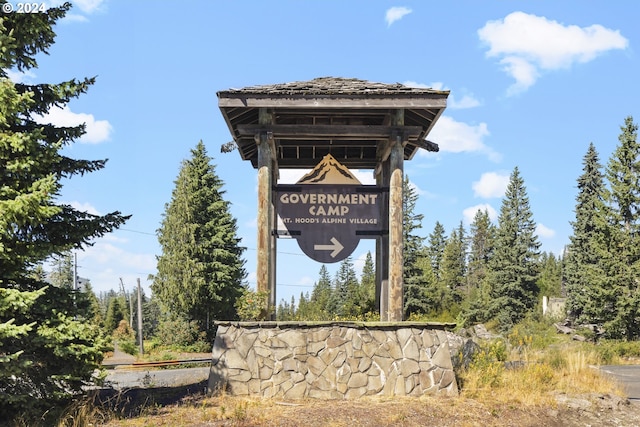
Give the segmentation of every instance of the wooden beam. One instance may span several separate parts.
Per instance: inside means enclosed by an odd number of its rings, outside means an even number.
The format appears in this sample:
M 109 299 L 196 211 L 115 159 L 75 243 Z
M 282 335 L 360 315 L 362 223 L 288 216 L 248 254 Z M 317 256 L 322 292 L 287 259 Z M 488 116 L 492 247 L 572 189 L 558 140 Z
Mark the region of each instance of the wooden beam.
M 366 125 L 297 125 L 277 124 L 268 126 L 251 124 L 237 124 L 237 130 L 240 137 L 247 136 L 252 137 L 261 132 L 273 132 L 273 137 L 277 140 L 324 140 L 328 139 L 341 140 L 368 140 L 375 139 L 387 141 L 395 135 L 399 133 L 404 133 L 407 140 L 416 140 L 423 131 L 422 126 L 404 126 L 400 128 L 392 126 Z
M 386 108 L 399 109 L 397 108 L 426 109 L 445 108 L 447 99 L 448 93 L 440 93 L 413 95 L 390 95 L 378 97 L 364 96 L 360 97 L 356 96 L 341 97 L 335 96 L 315 96 L 311 95 L 283 97 L 257 96 L 249 94 L 240 94 L 218 93 L 219 100 L 218 104 L 220 108 L 236 107 L 253 108 L 285 108 L 290 107 L 309 108 Z

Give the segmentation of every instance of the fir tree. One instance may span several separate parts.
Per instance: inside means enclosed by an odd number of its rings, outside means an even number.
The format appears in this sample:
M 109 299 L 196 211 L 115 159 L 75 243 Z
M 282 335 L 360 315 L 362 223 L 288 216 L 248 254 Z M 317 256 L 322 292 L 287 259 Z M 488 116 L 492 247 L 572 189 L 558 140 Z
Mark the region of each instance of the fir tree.
M 415 207 L 418 199 L 418 195 L 414 187 L 410 185 L 409 177 L 405 176 L 403 183 L 403 238 L 404 260 L 403 270 L 404 292 L 404 313 L 405 318 L 409 318 L 412 314 L 425 313 L 426 307 L 424 296 L 424 284 L 421 279 L 422 273 L 419 263 L 420 258 L 424 255 L 423 238 L 417 235 L 416 231 L 422 227 L 423 215 L 415 213 Z
M 73 257 L 72 252 L 68 251 L 58 255 L 54 255 L 51 262 L 52 268 L 49 279 L 52 285 L 59 287 L 64 287 L 68 289 L 73 289 L 74 283 L 74 274 Z
M 332 292 L 332 285 L 329 273 L 325 265 L 322 265 L 319 272 L 319 280 L 314 285 L 311 296 L 312 312 L 313 310 L 314 319 L 321 320 L 330 320 L 332 314 L 336 314 L 330 312 L 330 303 Z
M 562 259 L 558 257 L 558 258 L 552 253 L 543 252 L 540 257 L 539 264 L 540 264 L 539 269 L 540 272 L 538 280 L 538 286 L 540 295 L 550 297 L 562 297 Z
M 17 84 L 7 78 L 9 70 L 27 71 L 37 67 L 36 54 L 47 52 L 56 37 L 52 26 L 69 11 L 70 3 L 35 14 L 0 14 L 0 293 L 0 325 L 12 324 L 22 329 L 0 339 L 0 355 L 10 355 L 0 365 L 0 410 L 6 423 L 18 416 L 25 422 L 36 419 L 40 422 L 51 422 L 60 407 L 74 396 L 83 392 L 83 387 L 95 384 L 94 371 L 99 367 L 105 345 L 97 327 L 84 319 L 88 318 L 88 304 L 74 296 L 70 289 L 48 286 L 33 274 L 33 268 L 50 256 L 90 245 L 92 241 L 123 224 L 127 218 L 118 212 L 100 216 L 78 211 L 72 207 L 57 201 L 62 188 L 62 179 L 97 171 L 105 166 L 105 160 L 79 160 L 64 156 L 60 150 L 84 134 L 84 126 L 66 127 L 37 123 L 54 106 L 61 107 L 88 90 L 95 79 L 73 80 L 57 84 Z M 45 420 L 38 418 L 46 412 Z M 20 306 L 14 303 L 23 300 Z
M 609 311 L 613 317 L 604 324 L 609 336 L 633 339 L 640 337 L 640 295 L 637 277 L 640 269 L 640 145 L 637 140 L 638 127 L 633 121 L 632 117 L 627 117 L 619 135 L 619 144 L 609 161 L 606 172 L 610 188 L 609 222 L 612 226 L 609 253 L 616 256 L 609 256 L 606 260 L 607 277 L 610 281 L 608 288 L 615 297 L 615 306 Z
M 363 314 L 376 312 L 377 310 L 375 305 L 376 299 L 375 292 L 376 294 L 376 285 L 375 281 L 376 277 L 375 267 L 371 253 L 372 252 L 367 252 L 360 279 L 360 283 L 362 303 L 361 305 Z
M 583 172 L 577 181 L 578 193 L 576 197 L 575 220 L 571 222 L 573 231 L 570 237 L 570 243 L 565 251 L 563 276 L 566 283 L 567 309 L 570 318 L 579 323 L 590 323 L 603 324 L 610 316 L 611 309 L 614 305 L 615 295 L 610 291 L 606 270 L 607 261 L 612 255 L 609 251 L 611 228 L 608 222 L 608 192 L 605 185 L 602 169 L 595 146 L 591 143 L 583 159 Z
M 212 319 L 227 320 L 236 318 L 235 301 L 242 295 L 245 273 L 242 255 L 244 249 L 239 246 L 236 221 L 231 215 L 228 202 L 223 199 L 223 181 L 216 175 L 212 160 L 207 154 L 204 145 L 201 140 L 191 152 L 191 158 L 183 161 L 170 202 L 166 205 L 161 226 L 158 232 L 158 239 L 163 252 L 158 258 L 158 272 L 152 285 L 153 293 L 174 313 L 199 322 L 203 330 L 207 330 Z
M 538 293 L 537 281 L 538 275 L 538 260 L 540 243 L 535 233 L 536 225 L 529 205 L 529 201 L 524 182 L 520 175 L 517 166 L 513 171 L 502 203 L 496 237 L 495 251 L 489 266 L 489 280 L 491 284 L 491 295 L 493 299 L 491 314 L 497 319 L 502 329 L 506 330 L 510 328 L 525 316 L 526 312 L 534 307 Z
M 351 317 L 357 314 L 357 292 L 358 282 L 351 257 L 350 256 L 341 262 L 338 270 L 336 273 L 333 284 L 333 290 L 329 302 L 329 311 L 339 317 Z
M 445 308 L 453 314 L 457 314 L 461 302 L 464 295 L 466 283 L 466 266 L 467 248 L 465 232 L 462 221 L 458 228 L 452 232 L 444 248 L 441 269 L 441 278 L 442 286 L 446 291 Z
M 428 237 L 427 253 L 431 262 L 432 270 L 435 275 L 436 279 L 440 280 L 441 274 L 441 267 L 444 250 L 446 243 L 446 234 L 444 226 L 437 220 L 432 232 Z
M 467 287 L 470 292 L 480 287 L 486 275 L 487 267 L 493 251 L 493 247 L 495 236 L 495 226 L 492 224 L 487 210 L 478 210 L 475 215 L 473 221 L 470 226 L 470 233 L 468 238 L 469 244 L 469 252 L 467 272 Z

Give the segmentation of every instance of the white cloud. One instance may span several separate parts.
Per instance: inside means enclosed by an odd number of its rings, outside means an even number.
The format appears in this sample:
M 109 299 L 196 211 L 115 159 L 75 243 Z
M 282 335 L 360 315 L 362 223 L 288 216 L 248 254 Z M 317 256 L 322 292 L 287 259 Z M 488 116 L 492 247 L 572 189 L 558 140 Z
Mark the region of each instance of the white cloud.
M 430 134 L 428 135 L 428 139 L 438 144 L 441 152 L 451 152 L 455 153 L 468 152 L 479 152 L 488 156 L 491 161 L 498 162 L 501 160 L 501 155 L 485 145 L 483 139 L 490 134 L 487 127 L 486 123 L 481 123 L 475 126 L 456 121 L 452 118 L 448 116 L 441 116 Z M 424 156 L 426 152 L 420 151 Z
M 481 175 L 480 180 L 472 183 L 472 187 L 474 191 L 474 196 L 485 198 L 493 198 L 502 197 L 505 193 L 505 191 L 509 183 L 510 178 L 510 174 L 502 174 L 494 172 L 486 172 Z
M 85 13 L 90 14 L 100 11 L 105 4 L 105 0 L 74 0 L 72 3 Z
M 117 240 L 103 238 L 96 241 L 94 245 L 77 252 L 78 260 L 78 275 L 90 279 L 94 291 L 98 292 L 118 289 L 122 277 L 127 290 L 136 285 L 136 278 L 140 278 L 143 285 L 147 286 L 146 280 L 148 275 L 156 273 L 156 258 L 154 254 L 136 253 L 130 252 L 116 244 L 121 243 Z
M 452 109 L 463 109 L 474 108 L 480 106 L 481 102 L 471 94 L 467 94 L 463 95 L 461 99 L 459 100 L 451 93 L 448 100 L 447 106 Z
M 88 22 L 89 20 L 86 16 L 77 14 L 69 13 L 60 21 L 65 23 L 84 22 Z
M 499 58 L 505 72 L 515 79 L 515 83 L 507 90 L 510 95 L 524 91 L 534 84 L 540 76 L 540 72 L 568 68 L 575 64 L 588 62 L 605 52 L 615 49 L 627 49 L 629 42 L 618 30 L 612 30 L 596 24 L 586 27 L 579 27 L 575 25 L 565 25 L 546 18 L 521 12 L 513 12 L 501 20 L 489 21 L 478 31 L 479 39 L 490 47 L 485 56 Z
M 410 180 L 409 181 L 409 187 L 413 189 L 417 195 L 422 196 L 420 197 L 432 199 L 436 197 L 434 194 L 426 190 L 421 189 L 416 183 Z
M 37 75 L 30 70 L 26 70 L 21 72 L 16 70 L 6 70 L 7 76 L 12 82 L 17 83 L 23 83 L 30 84 Z
M 465 225 L 469 225 L 469 224 L 473 223 L 474 218 L 478 211 L 482 211 L 482 212 L 486 211 L 489 215 L 490 220 L 494 222 L 497 221 L 498 213 L 491 205 L 487 204 L 479 204 L 467 208 L 463 210 L 463 221 Z
M 555 230 L 551 229 L 547 227 L 541 223 L 538 223 L 536 228 L 536 232 L 539 236 L 547 238 L 551 238 L 555 236 L 556 233 Z
M 480 101 L 471 94 L 464 93 L 459 101 L 454 93 L 450 93 L 447 100 L 447 107 L 453 109 L 461 109 L 474 108 L 482 105 Z M 417 88 L 440 90 L 450 90 L 441 82 L 435 82 L 428 84 L 421 83 L 409 80 L 402 83 L 405 86 Z
M 96 215 L 100 215 L 100 214 L 96 208 L 89 203 L 84 203 L 76 201 L 73 201 L 69 202 L 61 202 L 71 206 L 75 209 L 82 212 L 86 212 L 90 214 Z
M 412 13 L 412 10 L 406 7 L 391 7 L 386 11 L 385 18 L 388 28 L 395 22 L 401 19 L 408 14 Z
M 72 0 L 71 2 L 73 7 L 69 11 L 80 11 L 86 14 L 91 14 L 102 11 L 106 3 L 106 0 Z M 57 7 L 63 5 L 67 0 L 50 0 L 46 2 L 47 7 Z
M 109 139 L 113 128 L 107 120 L 96 120 L 92 114 L 80 113 L 73 113 L 68 106 L 62 108 L 56 107 L 52 107 L 46 115 L 37 118 L 37 122 L 43 124 L 50 123 L 58 126 L 73 127 L 84 123 L 86 126 L 86 133 L 78 141 L 93 144 L 103 142 Z

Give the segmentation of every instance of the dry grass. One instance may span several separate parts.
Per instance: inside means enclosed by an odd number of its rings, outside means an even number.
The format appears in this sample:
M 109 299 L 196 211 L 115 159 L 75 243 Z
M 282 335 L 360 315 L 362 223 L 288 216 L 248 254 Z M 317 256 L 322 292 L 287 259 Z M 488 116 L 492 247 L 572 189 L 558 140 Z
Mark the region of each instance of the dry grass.
M 591 366 L 597 361 L 597 354 L 590 352 L 563 349 L 556 352 L 526 352 L 518 354 L 523 364 L 516 368 L 505 370 L 503 362 L 489 360 L 474 365 L 461 376 L 464 385 L 459 398 L 446 398 L 427 396 L 419 398 L 375 397 L 349 401 L 328 401 L 310 400 L 282 402 L 277 400 L 227 396 L 204 397 L 191 398 L 170 406 L 145 408 L 139 416 L 126 419 L 114 419 L 101 425 L 106 427 L 181 426 L 304 426 L 345 427 L 370 426 L 414 426 L 435 424 L 445 426 L 554 425 L 573 425 L 566 421 L 576 417 L 584 421 L 585 411 L 572 413 L 558 404 L 555 397 L 559 394 L 575 396 L 599 394 L 606 395 L 623 395 L 616 384 Z
M 144 403 L 133 411 L 107 411 L 90 402 L 79 403 L 69 411 L 58 427 L 92 426 L 123 427 L 169 426 L 174 427 L 209 426 L 279 426 L 283 427 L 304 425 L 308 427 L 420 426 L 427 425 L 452 426 L 478 426 L 531 425 L 564 426 L 594 424 L 602 425 L 640 425 L 640 413 L 614 414 L 623 424 L 607 424 L 600 409 L 590 412 L 583 409 L 571 409 L 555 400 L 559 395 L 581 397 L 597 395 L 623 396 L 619 386 L 611 379 L 601 374 L 594 366 L 599 365 L 602 358 L 595 350 L 569 342 L 551 344 L 547 341 L 538 346 L 522 332 L 508 352 L 505 343 L 488 345 L 467 371 L 457 374 L 462 386 L 459 398 L 447 398 L 427 396 L 419 398 L 381 397 L 364 398 L 352 401 L 326 401 L 314 400 L 288 401 L 220 395 L 216 396 L 192 395 L 165 406 L 153 403 Z M 508 369 L 504 366 L 506 360 L 517 361 L 516 367 Z

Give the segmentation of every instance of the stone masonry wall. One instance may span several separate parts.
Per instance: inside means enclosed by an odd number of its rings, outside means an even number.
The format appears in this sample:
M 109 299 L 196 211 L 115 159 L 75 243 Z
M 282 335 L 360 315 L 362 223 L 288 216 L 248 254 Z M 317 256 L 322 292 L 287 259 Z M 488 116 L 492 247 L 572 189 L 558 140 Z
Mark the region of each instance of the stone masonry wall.
M 332 399 L 351 399 L 363 396 L 416 396 L 431 394 L 453 396 L 458 394 L 447 338 L 443 325 L 435 324 L 400 322 L 395 324 L 346 322 L 295 323 L 273 322 L 217 322 L 218 328 L 213 347 L 212 361 L 208 387 L 211 393 L 224 388 L 229 394 L 296 399 L 309 398 Z

